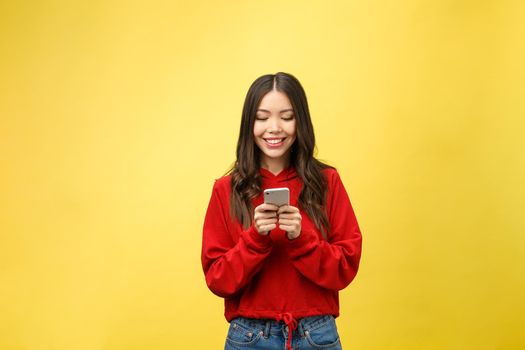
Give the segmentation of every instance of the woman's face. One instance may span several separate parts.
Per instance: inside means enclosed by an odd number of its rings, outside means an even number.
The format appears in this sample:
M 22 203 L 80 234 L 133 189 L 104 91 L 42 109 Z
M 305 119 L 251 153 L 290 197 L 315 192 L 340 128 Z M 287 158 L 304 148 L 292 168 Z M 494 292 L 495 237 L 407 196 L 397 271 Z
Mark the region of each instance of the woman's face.
M 278 161 L 287 162 L 292 145 L 296 138 L 296 120 L 292 106 L 286 94 L 275 90 L 272 90 L 263 97 L 257 110 L 254 126 L 254 134 L 255 142 L 262 153 L 260 159 L 264 162 L 271 161 Z

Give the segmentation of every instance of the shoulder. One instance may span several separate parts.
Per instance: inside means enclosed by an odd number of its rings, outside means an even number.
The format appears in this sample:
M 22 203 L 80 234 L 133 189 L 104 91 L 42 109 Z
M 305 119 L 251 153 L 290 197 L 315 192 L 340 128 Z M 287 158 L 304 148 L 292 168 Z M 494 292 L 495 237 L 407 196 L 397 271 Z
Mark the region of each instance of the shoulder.
M 326 184 L 328 192 L 331 193 L 343 191 L 346 191 L 344 183 L 338 170 L 334 167 L 330 167 L 322 170 L 322 171 L 325 176 L 326 180 Z
M 228 205 L 229 201 L 230 193 L 230 187 L 229 180 L 230 176 L 224 176 L 217 178 L 213 179 L 213 183 L 212 185 L 211 192 L 210 203 L 219 203 L 223 206 Z
M 222 187 L 229 186 L 231 181 L 231 175 L 229 174 L 221 177 L 217 178 L 214 179 L 215 186 L 220 187 Z
M 213 190 L 215 191 L 222 196 L 228 195 L 230 191 L 231 185 L 231 175 L 229 174 L 214 179 Z
M 327 167 L 321 170 L 325 177 L 327 181 L 328 185 L 330 185 L 334 183 L 334 181 L 336 181 L 340 179 L 340 177 L 338 171 L 335 167 L 331 166 L 327 166 Z
M 325 175 L 326 176 L 331 177 L 339 174 L 336 168 L 332 166 L 329 166 L 321 170 Z

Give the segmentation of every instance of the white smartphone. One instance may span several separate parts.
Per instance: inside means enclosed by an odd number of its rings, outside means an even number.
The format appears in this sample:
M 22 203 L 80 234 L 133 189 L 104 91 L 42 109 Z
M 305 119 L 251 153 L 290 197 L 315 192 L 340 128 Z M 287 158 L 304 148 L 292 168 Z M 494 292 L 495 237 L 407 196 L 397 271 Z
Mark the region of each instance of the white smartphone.
M 281 188 L 277 188 L 265 189 L 264 192 L 264 203 L 268 203 L 273 204 L 278 206 L 285 205 L 289 205 L 289 189 L 285 187 Z

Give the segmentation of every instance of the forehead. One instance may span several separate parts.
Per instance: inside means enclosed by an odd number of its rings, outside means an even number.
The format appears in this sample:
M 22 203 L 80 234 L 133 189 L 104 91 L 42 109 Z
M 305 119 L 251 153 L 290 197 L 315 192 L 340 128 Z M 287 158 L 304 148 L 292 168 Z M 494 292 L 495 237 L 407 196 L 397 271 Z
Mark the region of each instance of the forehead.
M 285 109 L 292 109 L 291 103 L 288 97 L 285 93 L 279 91 L 273 90 L 264 95 L 257 109 L 262 109 L 271 111 L 275 111 L 279 112 Z

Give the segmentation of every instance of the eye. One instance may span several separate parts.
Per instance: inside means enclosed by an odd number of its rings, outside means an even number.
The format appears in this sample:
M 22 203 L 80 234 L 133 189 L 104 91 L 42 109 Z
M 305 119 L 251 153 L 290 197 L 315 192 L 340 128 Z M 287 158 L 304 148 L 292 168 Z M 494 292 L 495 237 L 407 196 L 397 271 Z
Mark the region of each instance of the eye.
M 262 121 L 264 120 L 267 120 L 269 118 L 266 117 L 262 117 L 256 116 L 256 118 L 254 119 Z
M 290 116 L 288 117 L 283 117 L 282 119 L 286 121 L 289 121 L 294 119 L 294 116 Z

